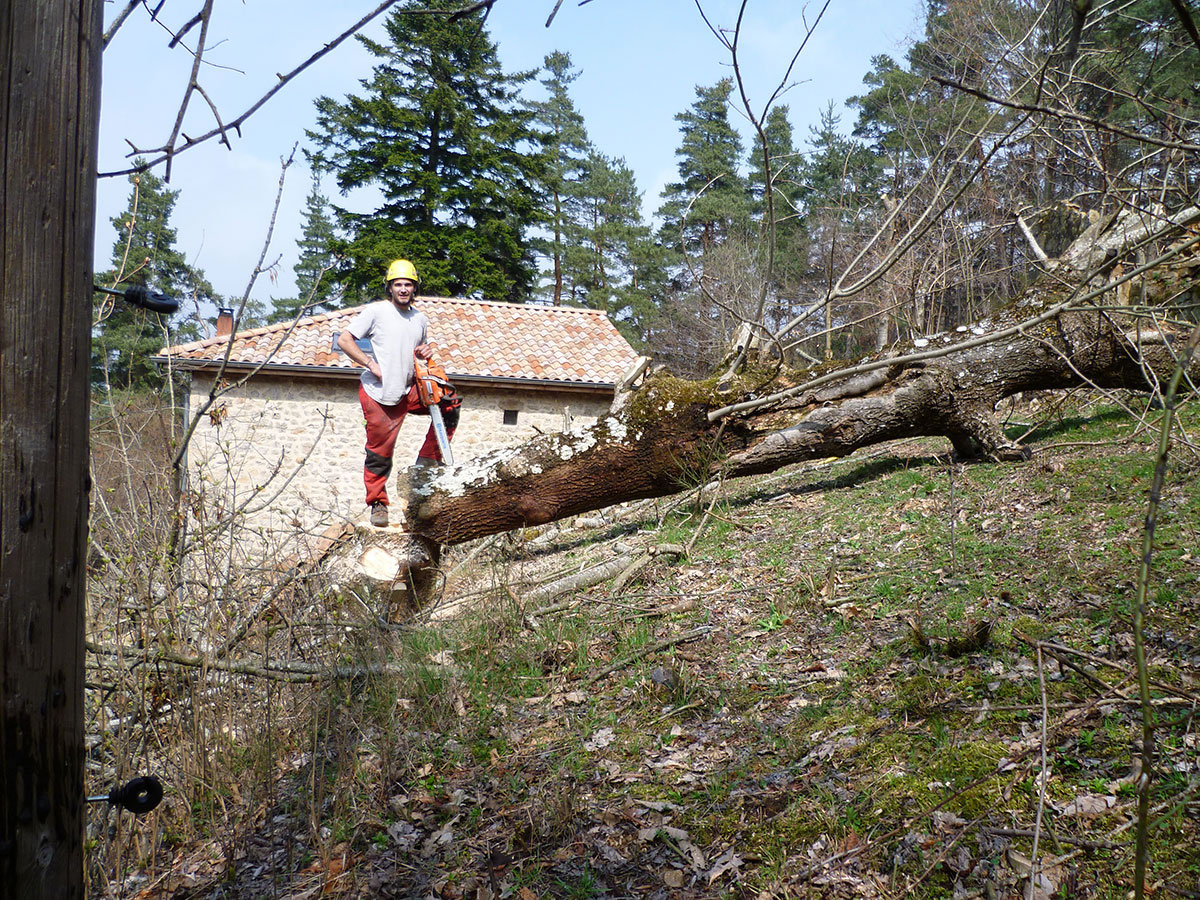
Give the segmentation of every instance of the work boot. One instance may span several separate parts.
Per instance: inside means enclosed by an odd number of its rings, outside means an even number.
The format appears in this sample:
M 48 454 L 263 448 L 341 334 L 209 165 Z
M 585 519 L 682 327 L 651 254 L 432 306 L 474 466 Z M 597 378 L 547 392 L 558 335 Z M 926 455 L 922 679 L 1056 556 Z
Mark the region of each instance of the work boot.
M 389 521 L 387 504 L 381 501 L 375 501 L 371 504 L 370 521 L 371 525 L 377 527 L 386 527 Z

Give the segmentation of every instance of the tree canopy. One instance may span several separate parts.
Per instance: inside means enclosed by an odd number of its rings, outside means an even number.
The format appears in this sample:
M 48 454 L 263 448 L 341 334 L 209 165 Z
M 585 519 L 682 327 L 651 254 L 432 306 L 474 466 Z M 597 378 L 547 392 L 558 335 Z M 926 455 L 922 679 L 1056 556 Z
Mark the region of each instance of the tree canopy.
M 337 306 L 338 292 L 334 284 L 335 247 L 338 237 L 330 211 L 329 199 L 321 192 L 319 176 L 314 172 L 311 190 L 306 199 L 303 215 L 304 221 L 301 238 L 297 243 L 298 259 L 294 267 L 297 294 L 294 298 L 276 299 L 268 322 L 284 321 L 300 315 L 310 315 L 331 310 Z
M 122 288 L 137 284 L 182 300 L 218 300 L 201 270 L 193 267 L 176 247 L 176 231 L 170 221 L 179 192 L 167 188 L 163 179 L 149 170 L 128 177 L 131 187 L 126 211 L 110 220 L 117 233 L 109 270 L 95 275 L 100 285 Z M 109 295 L 97 295 L 94 307 L 92 345 L 92 383 L 120 390 L 159 388 L 163 377 L 150 359 L 160 348 L 177 340 L 199 335 L 185 319 L 173 324 L 170 317 L 127 304 Z
M 410 0 L 390 13 L 385 26 L 387 43 L 358 38 L 378 61 L 370 78 L 362 80 L 362 92 L 342 99 L 318 98 L 316 127 L 307 133 L 315 146 L 310 158 L 317 168 L 332 173 L 343 194 L 370 187 L 378 198 L 374 209 L 366 213 L 335 205 L 339 227 L 349 236 L 335 248 L 345 257 L 337 273 L 351 301 L 375 295 L 388 260 L 402 256 L 418 262 L 425 292 L 518 301 L 528 296 L 535 276 L 529 229 L 542 218 L 536 186 L 543 170 L 533 112 L 518 93 L 534 72 L 505 73 L 499 63 L 494 42 L 477 19 L 406 13 L 457 6 L 444 0 Z

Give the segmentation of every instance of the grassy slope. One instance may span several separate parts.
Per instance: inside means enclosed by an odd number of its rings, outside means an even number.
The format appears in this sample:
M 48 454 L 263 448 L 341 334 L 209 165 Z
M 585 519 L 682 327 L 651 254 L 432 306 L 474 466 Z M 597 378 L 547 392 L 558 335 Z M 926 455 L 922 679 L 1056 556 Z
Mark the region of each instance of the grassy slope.
M 492 889 L 515 897 L 1018 896 L 1044 782 L 1039 854 L 1048 866 L 1042 885 L 1053 896 L 1123 898 L 1131 885 L 1132 766 L 1140 731 L 1131 661 L 1131 608 L 1155 435 L 1109 405 L 1070 406 L 1030 440 L 1037 453 L 1029 464 L 949 464 L 941 442 L 907 442 L 851 458 L 728 485 L 686 560 L 657 557 L 616 595 L 609 581 L 566 608 L 535 614 L 520 581 L 664 542 L 685 543 L 695 536 L 704 512 L 686 505 L 660 519 L 653 506 L 615 524 L 508 545 L 477 576 L 474 613 L 399 632 L 393 658 L 407 663 L 406 678 L 337 689 L 317 730 L 323 743 L 287 792 L 291 867 L 268 866 L 282 896 L 322 887 L 332 895 L 477 897 Z M 1158 680 L 1200 694 L 1199 457 L 1177 441 L 1159 528 L 1150 597 L 1150 656 Z M 1152 835 L 1154 884 L 1200 890 L 1196 730 L 1190 703 L 1158 690 L 1161 758 L 1152 797 L 1161 807 Z M 1117 663 L 1119 669 L 1046 653 L 1039 679 L 1038 639 L 1056 642 Z M 945 645 L 981 621 L 992 625 L 986 646 L 954 657 Z M 244 896 L 259 895 L 265 876 L 247 863 L 233 879 Z M 704 628 L 709 631 L 651 653 L 648 649 Z M 1184 428 L 1200 427 L 1195 408 L 1183 411 Z M 304 837 L 304 822 L 319 822 L 320 836 Z

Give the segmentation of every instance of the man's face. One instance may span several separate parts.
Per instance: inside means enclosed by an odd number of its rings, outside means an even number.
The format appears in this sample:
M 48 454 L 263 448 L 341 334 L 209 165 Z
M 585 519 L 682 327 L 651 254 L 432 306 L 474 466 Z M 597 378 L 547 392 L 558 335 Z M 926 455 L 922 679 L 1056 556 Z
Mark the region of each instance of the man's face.
M 415 281 L 402 278 L 389 282 L 388 289 L 389 298 L 393 302 L 402 307 L 406 307 L 410 305 L 415 295 L 417 286 Z

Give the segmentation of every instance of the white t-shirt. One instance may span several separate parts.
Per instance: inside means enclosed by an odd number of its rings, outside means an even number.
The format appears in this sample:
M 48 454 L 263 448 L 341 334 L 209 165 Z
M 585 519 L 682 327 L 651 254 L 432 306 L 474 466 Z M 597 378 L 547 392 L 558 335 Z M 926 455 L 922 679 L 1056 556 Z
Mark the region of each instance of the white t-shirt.
M 371 342 L 374 356 L 383 374 L 382 381 L 367 369 L 362 372 L 360 380 L 367 394 L 377 402 L 386 405 L 398 404 L 406 395 L 414 379 L 414 351 L 417 346 L 426 342 L 428 320 L 424 314 L 410 306 L 408 310 L 403 311 L 390 301 L 385 300 L 370 304 L 354 317 L 347 327 L 347 331 L 357 339 L 368 338 Z

